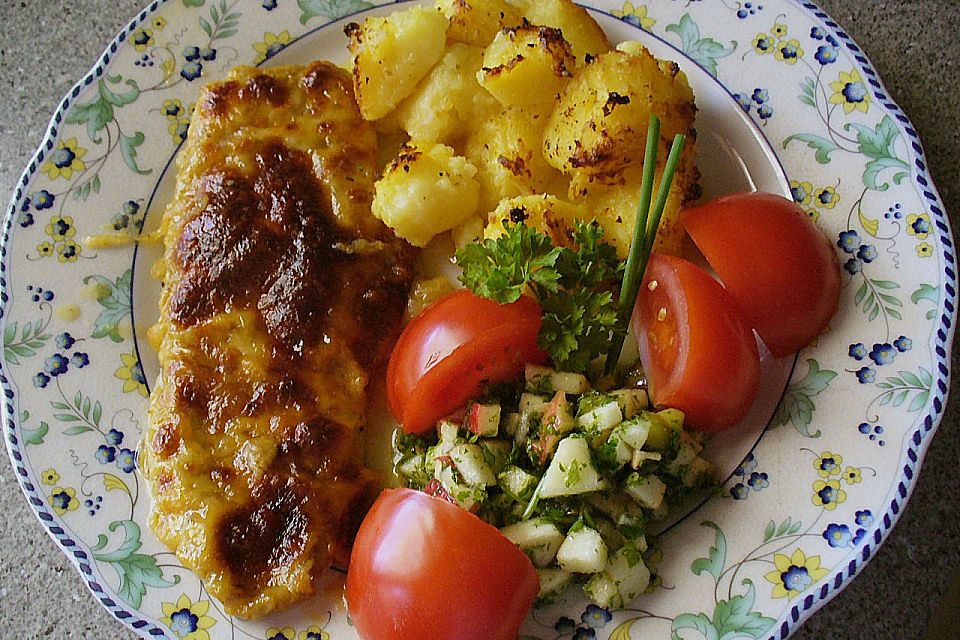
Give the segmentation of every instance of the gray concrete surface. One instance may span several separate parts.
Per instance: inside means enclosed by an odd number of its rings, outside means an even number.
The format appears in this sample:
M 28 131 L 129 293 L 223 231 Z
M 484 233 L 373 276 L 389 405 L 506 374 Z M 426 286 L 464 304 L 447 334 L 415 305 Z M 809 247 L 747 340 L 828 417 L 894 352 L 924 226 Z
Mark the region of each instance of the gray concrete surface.
M 874 638 L 903 640 L 921 637 L 934 610 L 960 572 L 960 475 L 955 468 L 960 457 L 957 402 L 952 402 L 930 451 L 912 499 L 893 534 L 859 578 L 814 617 L 794 636 L 797 640 Z M 891 95 L 912 120 L 922 138 L 932 172 L 955 229 L 960 229 L 960 47 L 956 45 L 960 21 L 960 0 L 821 0 L 820 4 L 859 43 L 876 66 Z M 53 110 L 71 84 L 84 74 L 122 25 L 140 8 L 141 0 L 78 0 L 53 2 L 1 0 L 0 11 L 0 202 L 5 206 L 13 184 L 41 138 Z M 97 605 L 55 544 L 44 535 L 25 501 L 5 459 L 0 465 L 0 638 L 37 638 L 106 639 L 134 637 Z M 960 602 L 942 603 L 946 613 L 960 611 Z M 930 635 L 939 640 L 957 636 L 937 631 Z

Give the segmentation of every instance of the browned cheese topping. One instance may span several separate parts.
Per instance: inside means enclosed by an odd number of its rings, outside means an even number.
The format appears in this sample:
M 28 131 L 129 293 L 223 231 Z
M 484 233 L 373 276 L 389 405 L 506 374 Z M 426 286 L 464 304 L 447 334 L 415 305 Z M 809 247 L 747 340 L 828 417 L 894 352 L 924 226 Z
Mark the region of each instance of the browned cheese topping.
M 233 615 L 255 618 L 313 594 L 318 578 L 332 563 L 346 566 L 352 538 L 376 490 L 372 475 L 360 463 L 357 433 L 362 428 L 368 372 L 382 364 L 396 334 L 411 282 L 413 251 L 370 214 L 377 155 L 376 133 L 359 115 L 349 73 L 321 61 L 310 66 L 267 69 L 236 68 L 226 80 L 206 87 L 198 100 L 185 147 L 181 149 L 176 194 L 161 222 L 166 252 L 157 270 L 163 281 L 160 323 L 150 332 L 160 355 L 161 375 L 151 399 L 150 425 L 141 459 L 153 496 L 153 529 Z

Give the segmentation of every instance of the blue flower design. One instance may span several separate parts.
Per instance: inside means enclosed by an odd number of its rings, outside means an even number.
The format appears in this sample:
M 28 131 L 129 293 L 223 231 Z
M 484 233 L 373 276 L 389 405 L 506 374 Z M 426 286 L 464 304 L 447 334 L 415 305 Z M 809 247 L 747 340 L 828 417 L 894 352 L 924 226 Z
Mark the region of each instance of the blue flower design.
M 840 497 L 838 488 L 829 484 L 826 484 L 820 489 L 816 493 L 825 508 L 826 507 L 831 504 L 837 502 Z
M 50 377 L 43 372 L 39 372 L 34 376 L 32 380 L 35 387 L 40 388 L 45 388 L 50 381 Z
M 892 343 L 898 351 L 902 352 L 906 352 L 912 348 L 912 340 L 902 335 L 901 335 Z
M 858 528 L 852 539 L 852 545 L 854 546 L 859 545 L 861 541 L 862 541 L 866 534 L 866 530 L 863 528 Z
M 122 209 L 123 213 L 129 215 L 133 215 L 137 213 L 140 208 L 140 204 L 132 200 L 128 200 L 122 205 Z
M 860 103 L 865 100 L 867 93 L 866 86 L 861 82 L 847 82 L 841 92 L 848 103 Z
M 816 40 L 823 40 L 826 35 L 826 33 L 820 26 L 816 26 L 810 29 L 810 37 Z
M 128 473 L 132 472 L 136 466 L 136 455 L 132 450 L 125 448 L 121 448 L 117 454 L 116 461 L 117 466 L 125 472 Z
M 861 239 L 855 230 L 847 230 L 840 233 L 837 245 L 840 248 L 846 253 L 852 254 L 856 252 L 861 245 Z
M 803 184 L 798 182 L 795 186 L 791 186 L 791 194 L 795 202 L 800 203 L 804 202 L 807 198 L 809 194 Z
M 58 168 L 64 168 L 70 166 L 76 157 L 75 151 L 68 147 L 63 147 L 53 152 L 50 157 L 51 162 Z
M 83 352 L 74 352 L 71 358 L 71 364 L 80 369 L 86 367 L 89 363 L 89 357 L 87 353 Z
M 29 211 L 31 204 L 31 196 L 27 196 L 23 198 L 21 205 L 21 211 L 24 212 Z
M 919 235 L 924 234 L 929 234 L 932 229 L 930 221 L 927 218 L 919 217 L 910 225 L 915 234 Z
M 33 214 L 29 212 L 22 212 L 18 214 L 18 223 L 22 228 L 26 228 L 34 224 L 35 220 Z
M 857 257 L 861 259 L 865 263 L 870 263 L 878 257 L 878 253 L 874 245 L 861 245 L 857 252 Z
M 183 608 L 173 613 L 170 617 L 171 622 L 170 629 L 179 637 L 183 637 L 198 630 L 199 617 L 195 614 L 191 612 L 189 608 Z
M 849 346 L 848 355 L 852 358 L 858 361 L 862 360 L 863 358 L 867 356 L 867 349 L 863 343 L 854 343 Z
M 854 275 L 861 272 L 863 267 L 863 262 L 858 258 L 850 258 L 844 263 L 844 268 L 849 274 Z
M 116 450 L 114 447 L 106 445 L 99 445 L 94 455 L 98 462 L 102 464 L 106 464 L 114 461 L 116 457 Z
M 752 105 L 751 97 L 744 93 L 735 93 L 734 97 L 740 106 L 745 112 L 749 113 L 750 109 Z
M 582 623 L 594 629 L 602 628 L 612 620 L 612 615 L 608 609 L 600 607 L 595 604 L 589 604 L 581 616 Z
M 747 476 L 756 469 L 757 463 L 756 459 L 753 453 L 748 453 L 744 459 L 736 469 L 734 474 L 743 477 Z
M 752 472 L 747 482 L 750 488 L 755 491 L 759 491 L 769 486 L 768 474 L 765 472 Z
M 277 0 L 262 0 L 261 6 L 266 10 L 270 11 L 277 8 L 278 4 Z
M 806 567 L 799 567 L 795 565 L 791 565 L 787 570 L 781 574 L 781 578 L 784 588 L 788 591 L 804 591 L 813 581 Z
M 54 205 L 55 199 L 55 195 L 44 189 L 33 195 L 33 203 L 36 209 L 39 210 L 50 209 Z
M 876 378 L 876 372 L 873 368 L 869 367 L 862 367 L 855 372 L 859 382 L 863 384 L 873 383 Z
M 596 636 L 596 633 L 594 629 L 585 627 L 578 627 L 575 632 L 573 636 L 573 640 L 595 640 Z
M 782 42 L 780 46 L 780 52 L 784 60 L 789 60 L 798 58 L 798 49 L 794 44 L 786 42 Z
M 194 80 L 202 75 L 202 64 L 198 62 L 189 62 L 184 65 L 179 74 L 185 79 L 192 82 Z
M 51 502 L 53 507 L 63 512 L 68 511 L 73 498 L 73 497 L 65 490 L 51 495 Z
M 831 547 L 840 548 L 850 546 L 853 536 L 848 526 L 844 524 L 838 524 L 830 523 L 822 535 Z
M 773 116 L 773 108 L 768 104 L 764 104 L 758 108 L 758 115 L 762 120 L 766 120 Z
M 766 89 L 759 88 L 755 88 L 752 94 L 752 100 L 758 104 L 764 104 L 769 99 L 769 95 Z
M 822 45 L 818 47 L 814 57 L 821 65 L 825 65 L 833 63 L 838 59 L 838 51 L 834 46 Z
M 105 437 L 106 441 L 112 445 L 117 445 L 121 444 L 124 438 L 124 434 L 120 431 L 112 428 Z
M 562 616 L 557 621 L 554 626 L 555 630 L 562 635 L 572 634 L 576 628 L 576 624 L 570 617 Z
M 207 61 L 212 61 L 216 59 L 217 55 L 217 50 L 213 48 L 209 47 L 205 47 L 200 53 L 202 60 Z
M 53 377 L 56 377 L 67 372 L 68 370 L 68 359 L 60 354 L 55 354 L 46 359 L 44 368 L 45 372 Z
M 862 526 L 867 526 L 871 525 L 874 521 L 871 510 L 860 510 L 855 512 L 855 524 Z
M 869 355 L 870 359 L 879 366 L 892 363 L 893 362 L 897 352 L 891 344 L 887 343 L 875 343 Z
M 831 35 L 827 35 L 825 39 L 827 43 L 835 47 L 839 47 L 839 42 Z
M 198 60 L 201 54 L 199 47 L 195 46 L 188 46 L 183 51 L 183 55 L 184 59 L 188 62 L 192 62 Z
M 737 482 L 730 490 L 730 493 L 733 498 L 737 500 L 743 500 L 747 498 L 749 493 L 749 489 L 746 485 L 741 482 Z
M 72 337 L 70 333 L 64 332 L 55 337 L 55 341 L 58 347 L 62 349 L 68 349 L 72 347 L 77 341 Z

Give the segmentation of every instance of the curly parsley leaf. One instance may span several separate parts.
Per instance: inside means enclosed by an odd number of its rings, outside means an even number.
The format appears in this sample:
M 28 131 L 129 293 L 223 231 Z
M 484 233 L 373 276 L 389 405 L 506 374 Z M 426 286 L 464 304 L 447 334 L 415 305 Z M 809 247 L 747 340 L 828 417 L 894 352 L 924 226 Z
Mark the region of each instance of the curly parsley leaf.
M 557 270 L 561 275 L 561 283 L 566 289 L 581 286 L 595 288 L 608 287 L 622 280 L 624 264 L 619 258 L 615 248 L 602 240 L 604 229 L 595 221 L 588 222 L 576 221 L 573 239 L 578 248 L 577 251 L 563 250 L 557 261 Z
M 547 351 L 558 369 L 577 372 L 585 371 L 593 359 L 607 351 L 613 334 L 618 331 L 616 306 L 612 293 L 608 291 L 598 291 L 583 287 L 570 291 L 563 290 L 540 300 L 544 314 L 538 341 L 541 348 Z
M 555 267 L 563 249 L 553 246 L 550 238 L 522 224 L 511 226 L 504 223 L 505 233 L 497 238 L 467 245 L 456 252 L 457 262 L 462 268 L 461 282 L 476 294 L 503 303 L 516 301 L 528 285 L 538 292 L 555 292 L 559 289 L 560 274 Z

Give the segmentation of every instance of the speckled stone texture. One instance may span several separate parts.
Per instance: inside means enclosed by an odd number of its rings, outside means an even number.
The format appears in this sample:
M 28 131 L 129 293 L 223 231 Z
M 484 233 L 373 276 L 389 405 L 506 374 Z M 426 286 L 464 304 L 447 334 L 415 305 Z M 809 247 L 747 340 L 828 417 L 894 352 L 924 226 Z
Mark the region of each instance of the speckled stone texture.
M 960 475 L 955 468 L 960 457 L 957 402 L 950 402 L 940 429 L 930 448 L 913 497 L 889 539 L 859 577 L 794 635 L 797 640 L 870 638 L 906 640 L 922 637 L 930 616 L 952 582 L 960 576 Z M 960 228 L 960 51 L 955 42 L 960 26 L 960 0 L 821 0 L 821 6 L 855 39 L 872 60 L 891 95 L 911 119 L 923 141 L 931 170 L 955 230 Z M 40 141 L 50 117 L 65 92 L 87 71 L 115 34 L 140 8 L 141 0 L 90 0 L 13 2 L 0 2 L 0 164 L 0 192 L 4 208 L 18 176 Z M 23 496 L 5 459 L 0 468 L 0 638 L 122 639 L 134 637 L 97 605 L 63 554 L 42 531 Z M 938 640 L 956 636 L 947 632 L 933 635 Z M 960 602 L 950 602 L 947 609 L 960 610 Z M 951 395 L 958 398 L 956 382 Z

